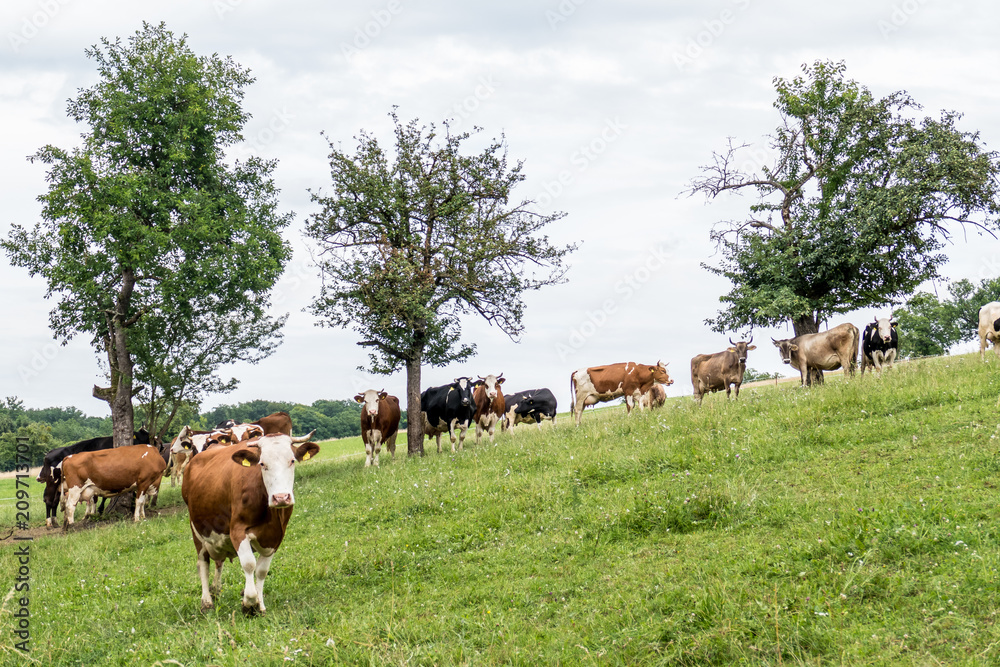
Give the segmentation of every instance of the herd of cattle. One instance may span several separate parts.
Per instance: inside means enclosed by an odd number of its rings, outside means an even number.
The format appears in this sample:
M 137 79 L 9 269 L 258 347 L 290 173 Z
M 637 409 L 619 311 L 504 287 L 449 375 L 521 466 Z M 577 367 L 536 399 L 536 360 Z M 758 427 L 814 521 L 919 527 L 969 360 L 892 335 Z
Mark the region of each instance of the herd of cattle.
M 220 587 L 222 562 L 238 557 L 246 578 L 241 605 L 248 613 L 264 613 L 263 586 L 272 558 L 282 542 L 294 503 L 293 487 L 295 463 L 316 456 L 320 447 L 307 436 L 293 437 L 290 415 L 279 411 L 247 425 L 226 421 L 209 431 L 196 431 L 185 425 L 167 448 L 153 446 L 145 429 L 134 433 L 134 446 L 112 448 L 112 437 L 94 438 L 47 452 L 37 480 L 45 484 L 46 525 L 54 528 L 60 500 L 65 514 L 64 530 L 73 524 L 76 504 L 86 502 L 86 517 L 97 513 L 95 497 L 105 498 L 135 492 L 134 521 L 144 519 L 146 503 L 155 506 L 161 480 L 169 474 L 173 486 L 182 478 L 181 493 L 188 510 L 202 592 L 202 609 L 210 608 Z M 436 439 L 439 454 L 441 434 L 449 433 L 452 449 L 463 449 L 466 431 L 475 424 L 477 445 L 486 431 L 493 442 L 496 427 L 512 430 L 519 423 L 555 422 L 557 402 L 549 388 L 503 395 L 504 375 L 490 375 L 474 380 L 462 376 L 449 385 L 428 388 L 420 395 L 424 434 Z M 895 321 L 879 317 L 861 333 L 849 322 L 823 332 L 772 341 L 784 362 L 800 371 L 803 386 L 822 379 L 822 371 L 842 368 L 853 376 L 860 347 L 862 376 L 868 366 L 879 372 L 892 365 L 899 347 Z M 627 409 L 662 406 L 671 380 L 663 361 L 652 366 L 631 362 L 583 368 L 571 373 L 571 398 L 577 427 L 586 406 L 623 397 Z M 748 352 L 756 349 L 750 338 L 716 354 L 695 356 L 690 363 L 695 399 L 700 403 L 704 394 L 724 390 L 740 395 Z M 383 443 L 393 457 L 401 414 L 398 398 L 370 389 L 353 397 L 362 405 L 361 424 L 367 466 L 377 466 Z M 1000 356 L 1000 302 L 993 302 L 980 309 L 979 335 L 981 359 L 990 340 Z M 214 582 L 209 583 L 209 561 L 215 562 Z

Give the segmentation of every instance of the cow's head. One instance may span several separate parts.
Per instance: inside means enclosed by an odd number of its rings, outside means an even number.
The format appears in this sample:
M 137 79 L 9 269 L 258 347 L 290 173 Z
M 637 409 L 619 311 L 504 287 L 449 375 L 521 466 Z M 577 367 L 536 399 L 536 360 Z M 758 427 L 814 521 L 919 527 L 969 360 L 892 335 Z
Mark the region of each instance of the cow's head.
M 149 432 L 143 427 L 138 431 L 133 432 L 133 444 L 150 444 L 151 441 Z
M 798 351 L 798 346 L 792 342 L 793 339 L 776 340 L 772 338 L 772 342 L 778 349 L 784 364 L 791 364 L 791 360 L 792 354 Z
M 188 450 L 192 449 L 192 433 L 189 426 L 185 424 L 181 429 L 177 436 L 173 439 L 170 450 L 174 453 L 178 453 L 184 450 Z
M 355 396 L 355 401 L 363 405 L 362 413 L 374 417 L 378 415 L 378 404 L 381 399 L 385 399 L 388 395 L 384 390 L 377 392 L 373 389 L 369 389 L 362 393 Z
M 274 508 L 290 507 L 294 505 L 293 488 L 296 462 L 308 460 L 319 452 L 319 447 L 316 443 L 307 441 L 309 436 L 296 438 L 283 434 L 273 434 L 264 436 L 256 440 L 256 446 L 249 448 L 240 448 L 232 454 L 232 461 L 247 467 L 259 466 L 269 507 Z
M 745 366 L 747 358 L 748 351 L 756 349 L 756 345 L 752 345 L 752 335 L 749 341 L 741 341 L 735 344 L 730 337 L 729 342 L 733 347 L 728 348 L 728 350 L 736 353 L 739 363 Z
M 233 433 L 232 429 L 218 429 L 209 434 L 205 442 L 203 450 L 215 446 L 226 446 L 234 444 L 239 441 L 237 435 Z
M 44 483 L 50 482 L 54 483 L 58 483 L 61 475 L 61 462 L 55 466 L 52 466 L 48 457 L 44 457 L 42 466 L 36 479 L 37 482 Z
M 472 394 L 474 386 L 470 378 L 465 377 L 461 377 L 455 379 L 449 390 L 449 394 L 453 391 L 457 391 L 459 396 L 460 403 L 462 407 L 475 407 Z
M 502 393 L 499 388 L 505 380 L 501 372 L 500 376 L 490 374 L 484 378 L 482 376 L 478 376 L 479 378 L 475 384 L 475 386 L 483 386 L 485 389 L 487 398 L 492 401 L 497 398 L 498 393 Z
M 892 330 L 897 326 L 897 322 L 888 318 L 876 318 L 874 324 L 872 327 L 872 339 L 874 340 L 877 335 L 883 342 L 887 343 L 891 342 Z
M 666 366 L 668 365 L 659 360 L 655 366 L 649 366 L 649 371 L 651 372 L 654 383 L 659 383 L 668 386 L 673 384 L 673 380 L 669 377 Z

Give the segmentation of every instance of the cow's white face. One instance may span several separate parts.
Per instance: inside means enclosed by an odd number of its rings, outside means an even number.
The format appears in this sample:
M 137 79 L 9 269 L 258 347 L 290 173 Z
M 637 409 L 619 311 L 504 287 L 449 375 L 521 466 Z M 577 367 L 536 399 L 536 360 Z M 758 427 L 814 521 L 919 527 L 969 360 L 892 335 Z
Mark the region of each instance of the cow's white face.
M 233 460 L 242 465 L 258 465 L 261 470 L 262 480 L 266 491 L 269 507 L 274 508 L 290 507 L 294 505 L 293 487 L 295 474 L 295 463 L 313 457 L 319 450 L 318 444 L 309 442 L 295 447 L 290 436 L 283 434 L 271 434 L 258 439 L 259 454 L 255 452 L 258 448 L 241 449 L 233 454 Z
M 183 426 L 178 434 L 172 442 L 171 451 L 176 454 L 186 449 L 191 449 L 192 445 L 192 441 L 191 430 L 189 425 Z
M 896 323 L 888 318 L 877 318 L 875 322 L 877 327 L 877 334 L 882 340 L 882 341 L 887 343 L 891 342 L 892 329 L 896 326 Z
M 480 381 L 485 389 L 487 398 L 492 401 L 497 398 L 499 386 L 505 381 L 501 374 L 499 377 L 495 375 L 490 374 L 484 378 L 480 377 Z
M 387 396 L 386 391 L 378 392 L 374 390 L 367 390 L 363 393 L 355 396 L 355 400 L 363 405 L 362 409 L 363 413 L 373 417 L 377 416 L 378 412 L 378 404 L 380 399 Z

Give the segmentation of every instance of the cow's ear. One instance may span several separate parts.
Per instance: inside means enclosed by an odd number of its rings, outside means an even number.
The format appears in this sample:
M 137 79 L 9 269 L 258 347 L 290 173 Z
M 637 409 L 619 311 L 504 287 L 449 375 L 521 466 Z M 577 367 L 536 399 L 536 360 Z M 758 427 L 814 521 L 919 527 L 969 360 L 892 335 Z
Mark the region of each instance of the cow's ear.
M 378 394 L 379 399 L 386 399 L 388 396 L 387 392 L 383 391 Z
M 233 453 L 232 458 L 233 461 L 243 466 L 250 467 L 258 463 L 260 459 L 259 454 L 249 449 L 240 449 Z
M 354 397 L 354 400 L 358 403 L 363 403 L 364 401 L 364 396 L 363 394 L 359 394 Z
M 794 344 L 790 344 L 788 348 L 792 351 L 798 351 L 799 348 L 798 345 Z
M 732 352 L 736 352 L 736 348 L 732 347 L 730 347 L 726 349 L 728 350 L 726 351 Z
M 757 349 L 755 345 L 749 345 L 746 349 L 749 351 L 751 351 Z
M 298 461 L 306 461 L 318 454 L 319 450 L 319 446 L 313 442 L 304 443 L 294 450 L 295 454 L 295 459 Z
M 497 379 L 496 384 L 501 385 L 504 383 L 505 379 L 506 378 L 501 377 Z
M 890 323 L 892 327 L 897 327 L 898 325 L 898 321 L 891 321 Z

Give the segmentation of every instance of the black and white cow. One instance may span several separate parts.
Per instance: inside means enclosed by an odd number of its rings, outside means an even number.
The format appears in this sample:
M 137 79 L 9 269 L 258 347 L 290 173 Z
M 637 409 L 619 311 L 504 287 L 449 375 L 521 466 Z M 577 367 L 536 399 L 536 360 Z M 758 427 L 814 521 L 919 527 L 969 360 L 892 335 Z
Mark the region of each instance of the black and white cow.
M 60 496 L 59 486 L 62 480 L 61 473 L 61 463 L 68 456 L 78 453 L 109 449 L 113 447 L 113 439 L 110 435 L 86 440 L 50 450 L 43 458 L 42 466 L 35 481 L 46 484 L 43 496 L 46 509 L 46 526 L 55 528 Z M 133 444 L 150 444 L 149 432 L 142 428 L 133 434 Z M 98 512 L 103 513 L 105 499 L 103 498 Z
M 540 431 L 542 419 L 550 419 L 554 426 L 556 419 L 557 401 L 553 393 L 547 388 L 517 392 L 506 397 L 506 412 L 504 420 L 504 428 L 513 429 L 518 423 L 535 423 Z
M 896 330 L 897 322 L 888 318 L 876 318 L 874 322 L 867 325 L 862 338 L 862 346 L 861 375 L 863 376 L 867 367 L 872 367 L 881 374 L 883 366 L 891 368 L 898 352 L 898 335 Z
M 428 388 L 421 395 L 421 410 L 424 421 L 424 435 L 436 437 L 437 451 L 441 452 L 441 435 L 447 432 L 451 440 L 452 453 L 455 451 L 456 434 L 454 430 L 458 429 L 459 450 L 464 449 L 464 438 L 476 411 L 477 406 L 473 396 L 473 383 L 468 377 L 459 377 L 450 385 Z

